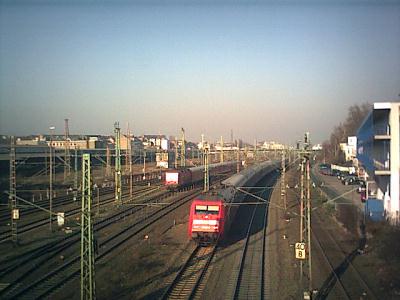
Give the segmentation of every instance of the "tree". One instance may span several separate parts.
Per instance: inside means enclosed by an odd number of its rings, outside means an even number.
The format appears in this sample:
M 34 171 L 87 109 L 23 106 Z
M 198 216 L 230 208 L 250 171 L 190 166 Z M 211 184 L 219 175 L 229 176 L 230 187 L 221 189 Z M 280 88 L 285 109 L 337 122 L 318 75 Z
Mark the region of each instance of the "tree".
M 348 115 L 345 124 L 344 124 L 346 132 L 348 133 L 348 136 L 355 135 L 356 135 L 358 129 L 367 115 L 370 111 L 371 109 L 371 105 L 367 103 L 365 103 L 360 106 L 358 105 L 349 106 Z
M 340 124 L 334 127 L 333 131 L 330 136 L 329 141 L 325 141 L 323 144 L 323 149 L 326 161 L 334 163 L 339 163 L 344 162 L 344 157 L 340 150 L 340 143 L 344 143 L 347 142 L 347 137 L 356 135 L 358 130 L 362 123 L 365 118 L 371 110 L 371 106 L 368 102 L 360 105 L 356 104 L 349 107 L 347 117 L 344 123 L 340 123 Z

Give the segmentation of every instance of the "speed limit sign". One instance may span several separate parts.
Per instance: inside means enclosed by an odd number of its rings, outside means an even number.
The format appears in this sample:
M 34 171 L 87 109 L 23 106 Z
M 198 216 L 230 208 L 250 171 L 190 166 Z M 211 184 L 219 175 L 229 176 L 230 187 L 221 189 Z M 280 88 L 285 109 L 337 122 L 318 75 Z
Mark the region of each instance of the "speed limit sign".
M 295 255 L 296 259 L 300 259 L 304 260 L 306 258 L 305 243 L 296 243 L 295 246 Z

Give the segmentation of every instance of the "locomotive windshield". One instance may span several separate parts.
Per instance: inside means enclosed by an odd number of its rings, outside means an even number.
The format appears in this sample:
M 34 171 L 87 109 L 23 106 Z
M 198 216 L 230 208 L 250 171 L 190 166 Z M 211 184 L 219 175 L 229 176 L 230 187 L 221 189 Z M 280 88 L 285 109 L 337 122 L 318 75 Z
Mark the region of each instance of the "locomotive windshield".
M 219 206 L 217 205 L 196 205 L 195 208 L 195 214 L 200 214 L 217 215 L 219 211 Z
M 205 205 L 196 205 L 195 209 L 195 213 L 198 214 L 207 214 L 207 206 Z

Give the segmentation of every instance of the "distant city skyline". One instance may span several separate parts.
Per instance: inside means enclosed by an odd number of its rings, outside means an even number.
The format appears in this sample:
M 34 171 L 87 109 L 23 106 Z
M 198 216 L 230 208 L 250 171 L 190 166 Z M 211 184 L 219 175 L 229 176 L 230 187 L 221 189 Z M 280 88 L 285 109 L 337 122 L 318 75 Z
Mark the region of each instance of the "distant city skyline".
M 162 4 L 141 2 L 109 1 L 73 3 L 44 1 L 1 1 L 0 6 L 0 134 L 14 135 L 49 134 L 49 126 L 56 126 L 55 133 L 63 134 L 65 117 L 70 119 L 70 134 L 113 134 L 113 123 L 118 120 L 124 133 L 128 122 L 134 135 L 153 134 L 179 135 L 181 126 L 185 128 L 188 141 L 199 141 L 202 133 L 208 141 L 217 141 L 222 134 L 225 141 L 230 141 L 231 128 L 235 139 L 241 139 L 246 142 L 269 140 L 293 145 L 308 130 L 314 143 L 320 143 L 328 138 L 334 126 L 345 120 L 349 105 L 365 103 L 399 101 L 400 85 L 400 3 L 396 1 L 360 1 L 340 2 L 330 1 L 326 4 L 287 2 L 281 5 L 262 1 L 248 5 L 244 1 L 224 2 L 218 5 L 193 0 L 186 4 Z

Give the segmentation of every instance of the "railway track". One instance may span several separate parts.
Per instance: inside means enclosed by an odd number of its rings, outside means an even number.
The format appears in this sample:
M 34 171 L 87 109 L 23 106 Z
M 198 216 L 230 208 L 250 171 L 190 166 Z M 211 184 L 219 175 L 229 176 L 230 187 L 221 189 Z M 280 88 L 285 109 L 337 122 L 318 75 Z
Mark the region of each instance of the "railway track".
M 74 203 L 73 199 L 73 195 L 65 195 L 63 196 L 57 197 L 53 199 L 53 208 L 65 205 Z M 0 216 L 0 224 L 3 226 L 8 223 L 10 222 L 11 214 L 9 209 L 7 208 L 6 208 L 1 211 Z M 34 207 L 21 207 L 20 210 L 20 214 L 24 216 L 30 215 L 41 211 L 38 208 Z M 47 209 L 49 208 L 49 201 L 47 198 L 46 200 L 42 200 L 34 202 L 35 204 L 44 208 Z
M 313 243 L 319 250 L 319 252 L 327 265 L 331 273 L 324 283 L 322 287 L 318 292 L 315 299 L 326 299 L 334 288 L 341 295 L 341 299 L 379 299 L 370 288 L 361 275 L 352 263 L 353 259 L 358 255 L 358 249 L 353 250 L 350 254 L 346 254 L 337 241 L 333 236 L 330 231 L 325 229 L 320 217 L 317 213 L 313 212 L 312 217 L 312 221 L 322 225 L 312 227 L 311 231 Z M 325 186 L 324 191 L 332 198 L 337 196 L 335 192 Z M 320 180 L 311 172 L 311 177 L 314 182 L 320 183 Z
M 51 294 L 69 281 L 79 275 L 80 269 L 80 255 L 73 255 L 71 258 L 55 268 L 52 266 L 52 271 L 38 279 L 32 280 L 30 272 L 34 270 L 32 266 L 11 284 L 0 293 L 0 297 L 6 299 L 24 299 L 27 297 L 30 299 L 40 299 Z M 175 200 L 170 204 L 157 209 L 130 225 L 109 236 L 99 243 L 99 254 L 95 261 L 101 260 L 117 248 L 126 241 L 141 232 L 146 228 L 178 207 L 191 200 L 195 193 L 201 193 L 197 190 Z M 128 215 L 141 210 L 144 206 L 134 206 L 123 211 L 118 214 L 97 222 L 94 226 L 94 230 L 97 232 L 106 227 L 124 218 Z M 80 240 L 79 230 L 73 238 L 67 241 L 65 247 L 52 248 L 51 253 L 47 252 L 47 255 L 43 255 L 39 256 L 39 263 L 31 263 L 35 266 L 53 259 L 60 253 L 73 245 L 77 245 Z M 20 285 L 22 280 L 27 281 L 23 287 Z M 38 250 L 38 256 L 45 249 Z M 77 249 L 74 253 L 80 253 Z M 30 280 L 27 279 L 29 275 Z
M 235 299 L 262 299 L 264 296 L 264 286 L 265 242 L 268 207 L 265 203 L 260 202 L 260 205 L 255 205 L 251 214 L 239 265 L 233 271 L 236 275 L 233 285 L 229 285 L 229 289 L 232 289 L 231 297 Z M 197 246 L 186 261 L 162 297 L 162 299 L 200 299 L 205 286 L 205 279 L 208 274 L 211 263 L 218 248 L 217 245 L 206 247 Z M 268 197 L 272 191 L 268 190 L 262 194 Z M 274 178 L 268 180 L 274 181 Z
M 263 299 L 264 293 L 264 267 L 265 245 L 265 235 L 267 211 L 266 205 L 254 206 L 254 208 L 248 229 L 238 270 L 236 284 L 234 288 L 234 299 Z
M 76 229 L 73 233 L 40 246 L 16 256 L 10 257 L 3 261 L 1 261 L 2 266 L 0 269 L 0 280 L 9 272 L 14 270 L 18 267 L 22 267 L 25 262 L 29 263 L 33 262 L 36 266 L 38 263 L 31 260 L 40 258 L 45 255 L 43 262 L 45 262 L 49 255 L 58 254 L 58 248 L 64 250 L 73 244 L 79 241 L 79 235 L 80 231 Z M 100 220 L 95 221 L 94 226 L 94 230 L 100 230 L 123 219 L 127 216 L 141 210 L 144 206 L 137 206 L 120 210 Z M 155 197 L 151 197 L 144 201 L 144 203 L 153 201 Z M 155 196 L 157 197 L 161 197 L 165 195 L 163 194 Z
M 155 175 L 159 175 L 159 172 L 153 172 L 148 174 L 150 178 L 143 180 L 142 175 L 135 175 L 133 178 L 133 182 L 136 186 L 138 184 L 142 186 L 159 181 L 158 177 Z M 72 193 L 70 194 L 57 197 L 53 198 L 53 208 L 69 204 L 75 203 L 73 200 L 74 195 Z M 3 207 L 0 211 L 0 225 L 3 226 L 9 222 L 11 217 L 9 209 Z M 20 209 L 20 214 L 24 216 L 30 215 L 36 213 L 40 211 L 37 207 L 30 207 L 22 206 Z M 37 205 L 46 209 L 49 209 L 49 200 L 46 199 L 33 202 Z M 98 189 L 102 195 L 103 194 L 114 192 L 115 188 L 113 187 L 106 187 Z M 81 196 L 79 191 L 77 195 L 78 201 Z M 128 187 L 128 184 L 123 184 L 123 186 Z
M 265 249 L 268 209 L 268 204 L 260 202 L 260 205 L 255 205 L 253 209 L 246 234 L 245 242 L 243 248 L 240 262 L 236 271 L 237 276 L 235 282 L 233 295 L 233 299 L 264 299 L 265 261 L 265 257 L 266 253 Z M 272 190 L 266 190 L 263 194 L 263 198 L 267 199 L 270 197 Z M 269 178 L 265 184 L 268 185 L 275 181 L 275 178 Z
M 49 224 L 49 217 L 46 215 L 37 219 L 21 225 L 18 225 L 18 235 L 29 232 L 42 226 Z M 115 200 L 113 195 L 106 195 L 115 192 L 112 190 L 108 190 L 106 194 L 101 195 L 102 199 L 99 204 L 102 206 L 113 203 Z M 79 206 L 65 211 L 65 218 L 80 214 L 81 212 L 81 207 Z M 11 230 L 8 230 L 0 232 L 0 243 L 4 242 L 10 239 L 11 235 Z M 136 191 L 131 195 L 136 196 L 141 194 L 155 187 L 150 188 L 146 187 Z M 74 202 L 67 202 L 68 205 L 74 204 Z M 53 222 L 57 218 L 53 215 Z M 127 193 L 124 194 L 126 197 Z M 38 213 L 39 211 L 34 211 Z M 61 204 L 57 206 L 61 206 Z M 41 210 L 40 212 L 43 214 Z
M 332 235 L 329 230 L 327 230 L 321 225 L 312 229 L 312 234 L 314 242 L 320 250 L 324 259 L 332 272 L 317 295 L 316 299 L 326 299 L 326 298 L 335 286 L 342 295 L 343 299 L 369 299 L 374 300 L 378 298 L 370 288 L 361 275 L 355 267 L 352 262 L 358 254 L 358 249 L 353 250 L 350 254 L 346 254 Z M 314 213 L 313 220 L 321 224 L 320 217 Z M 323 240 L 318 236 L 325 236 Z
M 196 293 L 202 293 L 198 290 L 202 287 L 200 284 L 206 273 L 214 255 L 216 251 L 217 247 L 216 245 L 205 247 L 198 245 L 194 250 L 187 261 L 182 267 L 175 278 L 170 286 L 162 298 L 165 299 L 193 299 Z

